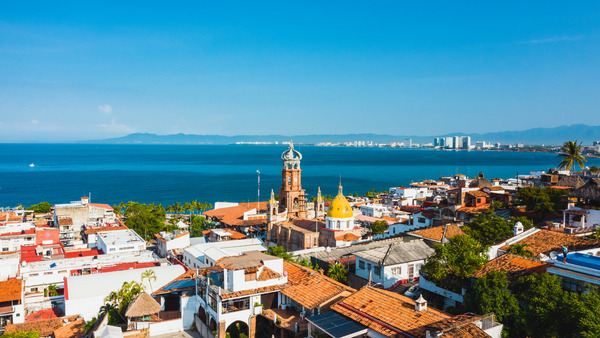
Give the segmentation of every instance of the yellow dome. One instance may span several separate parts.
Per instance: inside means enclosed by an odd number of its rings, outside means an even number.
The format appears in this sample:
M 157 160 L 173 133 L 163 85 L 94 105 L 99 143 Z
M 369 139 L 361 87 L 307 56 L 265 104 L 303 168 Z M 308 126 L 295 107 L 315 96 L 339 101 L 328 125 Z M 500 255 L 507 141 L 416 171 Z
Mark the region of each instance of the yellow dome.
M 353 217 L 353 212 L 350 204 L 347 200 L 342 194 L 338 194 L 333 200 L 330 205 L 327 212 L 327 217 L 336 218 L 349 218 Z

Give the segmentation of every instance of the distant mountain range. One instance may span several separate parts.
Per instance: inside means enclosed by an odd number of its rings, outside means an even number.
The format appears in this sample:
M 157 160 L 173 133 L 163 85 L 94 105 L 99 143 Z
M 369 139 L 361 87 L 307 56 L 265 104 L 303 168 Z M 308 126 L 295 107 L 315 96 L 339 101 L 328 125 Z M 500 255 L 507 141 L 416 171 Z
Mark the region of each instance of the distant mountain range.
M 371 141 L 376 143 L 402 142 L 411 138 L 413 143 L 432 143 L 434 137 L 462 136 L 471 136 L 472 143 L 479 141 L 508 144 L 523 143 L 527 145 L 561 145 L 567 140 L 574 140 L 583 141 L 583 145 L 589 145 L 594 141 L 600 141 L 600 126 L 590 126 L 582 124 L 573 125 L 550 128 L 536 128 L 520 131 L 507 131 L 478 134 L 452 133 L 444 135 L 421 136 L 411 135 L 359 134 L 340 134 L 300 135 L 289 136 L 281 135 L 239 135 L 235 136 L 180 134 L 160 135 L 148 133 L 134 133 L 122 137 L 82 142 L 86 143 L 119 144 L 233 144 L 239 142 L 283 142 L 291 140 L 299 144 L 313 144 L 323 142 L 330 142 L 334 143 L 360 141 Z

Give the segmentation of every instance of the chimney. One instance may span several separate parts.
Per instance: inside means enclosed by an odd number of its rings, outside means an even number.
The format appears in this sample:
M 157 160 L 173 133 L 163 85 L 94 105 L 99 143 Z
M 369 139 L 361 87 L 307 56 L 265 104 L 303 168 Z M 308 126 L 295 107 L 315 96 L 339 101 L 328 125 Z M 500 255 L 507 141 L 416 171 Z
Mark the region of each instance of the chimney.
M 521 222 L 516 222 L 516 223 L 513 229 L 514 231 L 514 236 L 516 236 L 520 234 L 524 231 L 524 228 Z
M 427 301 L 423 298 L 422 293 L 417 300 L 415 302 L 415 310 L 420 312 L 423 311 L 427 310 Z

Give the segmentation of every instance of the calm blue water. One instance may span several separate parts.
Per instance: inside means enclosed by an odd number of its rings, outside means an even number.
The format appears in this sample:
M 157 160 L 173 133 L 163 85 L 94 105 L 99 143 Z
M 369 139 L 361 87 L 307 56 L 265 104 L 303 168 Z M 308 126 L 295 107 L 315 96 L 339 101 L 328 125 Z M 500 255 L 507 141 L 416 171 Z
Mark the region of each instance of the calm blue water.
M 0 144 L 0 206 L 13 206 L 19 203 L 27 206 L 42 201 L 53 203 L 67 203 L 91 192 L 92 202 L 113 204 L 123 201 L 171 204 L 177 201 L 184 202 L 196 199 L 213 203 L 217 201 L 257 201 L 257 170 L 261 171 L 261 199 L 266 199 L 272 188 L 278 190 L 281 178 L 281 154 L 287 146 L 215 145 L 89 145 L 67 144 Z M 363 193 L 371 189 L 385 190 L 392 186 L 406 185 L 413 181 L 460 173 L 472 177 L 482 170 L 487 178 L 514 177 L 517 173 L 526 174 L 533 170 L 546 170 L 557 165 L 558 161 L 555 154 L 483 151 L 451 151 L 416 149 L 312 147 L 296 146 L 302 152 L 303 186 L 310 196 L 316 194 L 317 185 L 321 185 L 323 193 L 335 195 L 340 174 L 346 193 Z M 589 159 L 588 165 L 600 165 L 599 159 Z M 35 163 L 36 167 L 30 168 L 29 163 Z

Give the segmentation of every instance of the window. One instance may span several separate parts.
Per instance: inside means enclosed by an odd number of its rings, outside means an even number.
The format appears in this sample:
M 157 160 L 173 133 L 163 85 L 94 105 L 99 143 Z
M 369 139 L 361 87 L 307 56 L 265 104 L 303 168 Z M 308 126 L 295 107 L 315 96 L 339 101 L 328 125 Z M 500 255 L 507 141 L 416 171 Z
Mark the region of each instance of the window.
M 393 275 L 401 275 L 402 271 L 401 267 L 395 267 L 397 268 L 392 268 L 391 271 Z
M 421 223 L 425 223 L 426 221 L 427 220 L 423 217 L 418 217 L 418 222 Z
M 8 251 L 8 248 L 4 247 L 6 248 L 2 248 L 3 253 L 4 252 Z
M 370 270 L 371 270 L 371 264 L 369 264 L 371 263 L 367 264 L 367 269 Z
M 44 275 L 51 275 L 54 273 L 51 271 L 49 272 L 44 272 Z
M 378 276 L 381 275 L 381 267 L 379 265 L 375 265 L 377 266 L 374 266 L 374 274 Z
M 359 269 L 364 270 L 365 268 L 365 262 L 363 261 L 359 261 Z

